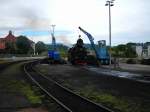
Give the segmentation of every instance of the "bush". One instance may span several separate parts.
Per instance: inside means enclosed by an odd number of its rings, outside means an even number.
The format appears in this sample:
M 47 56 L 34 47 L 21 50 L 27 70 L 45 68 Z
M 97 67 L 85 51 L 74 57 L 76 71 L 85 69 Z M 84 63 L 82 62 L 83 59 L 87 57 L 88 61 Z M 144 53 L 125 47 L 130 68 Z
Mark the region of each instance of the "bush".
M 143 59 L 142 61 L 141 59 L 141 64 L 146 65 L 150 65 L 150 59 Z
M 136 60 L 134 59 L 129 59 L 125 62 L 128 64 L 136 64 Z

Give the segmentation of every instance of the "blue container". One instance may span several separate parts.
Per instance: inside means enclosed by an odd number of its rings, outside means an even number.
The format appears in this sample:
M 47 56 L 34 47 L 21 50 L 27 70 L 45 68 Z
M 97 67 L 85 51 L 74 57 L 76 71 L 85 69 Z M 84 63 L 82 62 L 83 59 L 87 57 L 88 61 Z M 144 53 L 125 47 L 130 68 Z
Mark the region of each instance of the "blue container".
M 49 51 L 48 52 L 48 56 L 51 60 L 52 59 L 56 61 L 60 60 L 60 53 L 57 51 L 51 50 Z

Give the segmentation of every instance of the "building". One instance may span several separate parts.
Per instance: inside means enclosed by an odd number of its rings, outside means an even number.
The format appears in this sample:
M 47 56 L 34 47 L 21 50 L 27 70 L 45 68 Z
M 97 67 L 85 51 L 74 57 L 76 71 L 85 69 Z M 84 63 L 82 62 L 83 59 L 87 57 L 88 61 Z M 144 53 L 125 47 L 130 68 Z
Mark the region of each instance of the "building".
M 6 37 L 2 38 L 0 38 L 0 50 L 4 50 L 6 47 L 6 43 L 9 42 L 16 42 L 16 38 L 17 39 L 12 33 L 12 31 L 9 31 L 9 33 Z
M 148 47 L 148 55 L 150 59 L 150 44 Z
M 142 56 L 142 50 L 143 52 L 142 47 L 141 45 L 137 45 L 136 48 L 136 53 L 138 58 L 141 58 Z
M 137 44 L 136 47 L 136 53 L 139 59 L 143 58 L 146 59 L 150 58 L 150 42 L 145 43 L 143 44 L 144 43 L 140 44 Z
M 6 37 L 2 38 L 0 38 L 0 53 L 4 53 L 6 50 L 6 43 L 9 42 L 15 43 L 17 41 L 17 37 L 13 35 L 12 31 L 9 31 L 8 35 Z M 35 44 L 32 40 L 28 39 L 32 48 L 33 48 L 34 52 L 35 55 Z

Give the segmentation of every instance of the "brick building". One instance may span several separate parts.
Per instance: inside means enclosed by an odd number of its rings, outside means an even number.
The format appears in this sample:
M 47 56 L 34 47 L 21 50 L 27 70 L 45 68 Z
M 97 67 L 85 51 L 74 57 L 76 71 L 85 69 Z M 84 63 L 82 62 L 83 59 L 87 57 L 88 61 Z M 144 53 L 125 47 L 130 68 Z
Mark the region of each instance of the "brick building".
M 9 42 L 16 42 L 16 38 L 12 33 L 12 31 L 9 31 L 9 33 L 6 37 L 2 38 L 0 38 L 0 50 L 4 50 L 6 47 L 6 43 Z
M 17 41 L 17 37 L 13 35 L 12 31 L 9 31 L 8 35 L 6 37 L 2 38 L 0 38 L 0 53 L 5 53 L 6 51 L 6 43 L 11 42 L 11 43 L 15 43 Z M 35 53 L 35 44 L 32 40 L 28 39 L 28 41 L 29 41 L 31 46 Z

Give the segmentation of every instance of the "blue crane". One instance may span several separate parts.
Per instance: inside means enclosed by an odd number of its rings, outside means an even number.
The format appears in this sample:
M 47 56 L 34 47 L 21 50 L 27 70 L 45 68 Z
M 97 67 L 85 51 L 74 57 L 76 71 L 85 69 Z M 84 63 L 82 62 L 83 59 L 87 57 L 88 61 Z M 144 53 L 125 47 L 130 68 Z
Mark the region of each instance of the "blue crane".
M 106 42 L 107 41 L 103 40 L 98 41 L 98 48 L 96 47 L 94 43 L 94 39 L 92 35 L 80 27 L 79 28 L 86 36 L 87 34 L 88 39 L 90 40 L 91 46 L 93 49 L 96 55 L 96 57 L 100 62 L 102 64 L 109 64 L 109 60 L 110 58 L 109 59 L 109 54 L 106 47 Z
M 54 34 L 54 29 L 55 25 L 52 25 L 53 29 L 53 32 L 51 33 L 52 39 L 52 50 L 50 50 L 48 51 L 48 55 L 52 62 L 59 61 L 61 60 L 60 53 L 57 51 L 56 46 L 56 40 Z

